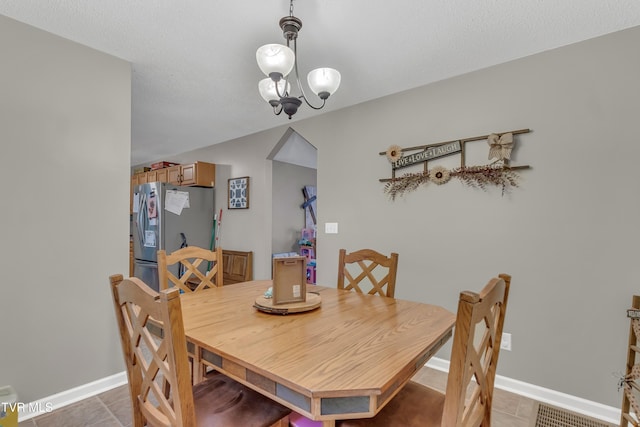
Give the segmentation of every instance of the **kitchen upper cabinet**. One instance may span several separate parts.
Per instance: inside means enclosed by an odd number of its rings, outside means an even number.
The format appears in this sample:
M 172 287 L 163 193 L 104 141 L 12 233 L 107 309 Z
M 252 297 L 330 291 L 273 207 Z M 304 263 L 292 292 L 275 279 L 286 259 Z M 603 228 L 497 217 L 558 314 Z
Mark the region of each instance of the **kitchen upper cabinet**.
M 195 184 L 197 180 L 196 163 L 188 165 L 181 165 L 182 172 L 181 181 L 181 185 L 188 185 Z
M 215 164 L 197 161 L 193 163 L 173 166 L 165 168 L 134 174 L 131 179 L 132 187 L 149 182 L 168 182 L 175 185 L 188 186 L 215 187 Z
M 195 162 L 190 164 L 178 165 L 139 173 L 132 175 L 131 180 L 130 211 L 132 211 L 133 203 L 133 189 L 138 185 L 150 182 L 168 182 L 175 185 L 186 186 L 215 187 L 215 164 L 203 162 Z
M 167 168 L 167 182 L 171 183 L 175 185 L 180 185 L 181 179 L 181 167 L 179 164 L 178 166 L 174 166 Z
M 137 175 L 145 176 L 145 182 L 168 182 L 167 168 L 162 169 L 153 170 L 142 173 Z M 142 183 L 144 182 L 139 182 Z
M 195 163 L 175 166 L 167 168 L 168 182 L 169 182 L 175 185 L 190 186 L 215 187 L 215 164 L 203 162 L 193 162 Z
M 146 182 L 154 182 L 158 181 L 157 178 L 157 171 L 155 170 L 150 171 L 146 172 Z
M 159 169 L 155 171 L 156 173 L 156 181 L 159 182 L 169 182 L 168 179 L 168 168 L 162 168 L 164 169 Z

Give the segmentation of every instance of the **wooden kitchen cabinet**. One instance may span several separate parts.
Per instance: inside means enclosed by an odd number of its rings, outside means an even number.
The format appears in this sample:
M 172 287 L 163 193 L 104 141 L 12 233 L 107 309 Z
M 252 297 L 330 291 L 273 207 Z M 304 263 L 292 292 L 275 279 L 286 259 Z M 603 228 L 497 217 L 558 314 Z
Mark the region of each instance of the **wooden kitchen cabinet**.
M 157 178 L 157 171 L 155 170 L 150 171 L 146 172 L 146 182 L 154 182 L 158 181 Z
M 130 212 L 132 211 L 133 203 L 133 189 L 138 185 L 150 182 L 168 182 L 175 185 L 188 186 L 215 187 L 215 164 L 203 162 L 196 162 L 188 164 L 180 165 L 138 173 L 131 176 Z
M 175 166 L 167 168 L 168 180 L 171 183 L 175 185 L 190 186 L 215 187 L 215 164 L 203 162 L 193 162 L 195 163 Z
M 159 169 L 155 171 L 156 173 L 156 181 L 159 182 L 169 182 L 168 179 L 168 168 L 162 168 L 164 169 Z
M 133 242 L 130 238 L 129 253 L 129 276 L 132 277 L 134 276 L 134 257 L 133 246 Z
M 247 252 L 243 251 L 227 250 L 223 249 L 223 284 L 227 285 L 254 280 L 252 271 L 253 263 L 253 252 L 249 251 Z
M 175 185 L 180 185 L 181 177 L 181 167 L 179 164 L 178 166 L 174 166 L 167 168 L 167 182 L 168 182 Z
M 181 173 L 181 185 L 192 185 L 196 183 L 197 178 L 196 163 L 192 164 L 186 165 L 181 165 L 182 172 Z M 202 169 L 201 171 L 200 173 L 202 173 Z
M 180 165 L 134 174 L 131 179 L 132 188 L 140 184 L 151 182 L 168 182 L 175 185 L 190 186 L 215 187 L 215 164 L 203 162 L 195 162 L 188 164 Z
M 146 177 L 146 182 L 168 182 L 168 179 L 167 168 L 163 168 L 165 169 L 161 169 L 144 172 L 144 173 L 139 175 L 145 175 Z

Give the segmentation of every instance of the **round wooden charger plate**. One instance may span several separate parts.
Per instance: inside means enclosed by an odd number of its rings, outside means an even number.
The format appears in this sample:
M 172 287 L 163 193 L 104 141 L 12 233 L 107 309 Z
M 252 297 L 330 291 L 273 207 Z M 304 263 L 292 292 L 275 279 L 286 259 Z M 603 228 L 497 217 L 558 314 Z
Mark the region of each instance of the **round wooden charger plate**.
M 306 302 L 297 302 L 275 305 L 273 305 L 273 299 L 260 296 L 255 300 L 254 307 L 260 311 L 272 314 L 285 314 L 306 312 L 318 308 L 321 304 L 321 298 L 319 294 L 306 292 Z

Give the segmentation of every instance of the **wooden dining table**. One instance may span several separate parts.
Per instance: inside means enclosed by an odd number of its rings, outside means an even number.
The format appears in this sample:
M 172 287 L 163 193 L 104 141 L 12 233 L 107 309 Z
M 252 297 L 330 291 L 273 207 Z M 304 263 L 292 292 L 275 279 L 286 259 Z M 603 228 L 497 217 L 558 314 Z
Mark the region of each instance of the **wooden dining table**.
M 337 419 L 366 418 L 374 416 L 438 350 L 451 337 L 456 315 L 436 305 L 363 294 L 316 285 L 308 285 L 307 292 L 317 293 L 321 299 L 321 306 L 311 311 L 285 315 L 262 312 L 254 307 L 254 303 L 273 283 L 269 280 L 261 280 L 210 289 L 181 296 L 185 332 L 190 349 L 196 356 L 196 362 L 202 362 L 301 414 L 313 420 L 321 420 L 324 426 L 334 426 Z

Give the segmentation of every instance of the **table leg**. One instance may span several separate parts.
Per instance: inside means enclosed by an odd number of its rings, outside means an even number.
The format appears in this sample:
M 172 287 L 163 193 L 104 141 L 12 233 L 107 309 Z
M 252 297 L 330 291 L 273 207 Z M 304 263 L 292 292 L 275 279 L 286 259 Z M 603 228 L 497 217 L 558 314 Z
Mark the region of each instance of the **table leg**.
M 191 361 L 192 365 L 192 381 L 193 385 L 195 385 L 202 381 L 205 377 L 206 373 L 204 367 L 201 362 L 200 357 L 200 348 L 194 344 L 194 349 L 193 356 L 190 356 Z
M 193 385 L 195 385 L 202 381 L 204 377 L 204 368 L 200 361 L 198 359 L 194 358 L 192 362 L 193 364 L 192 371 L 193 381 Z
M 322 427 L 335 427 L 335 420 L 325 420 L 323 421 L 322 422 Z

